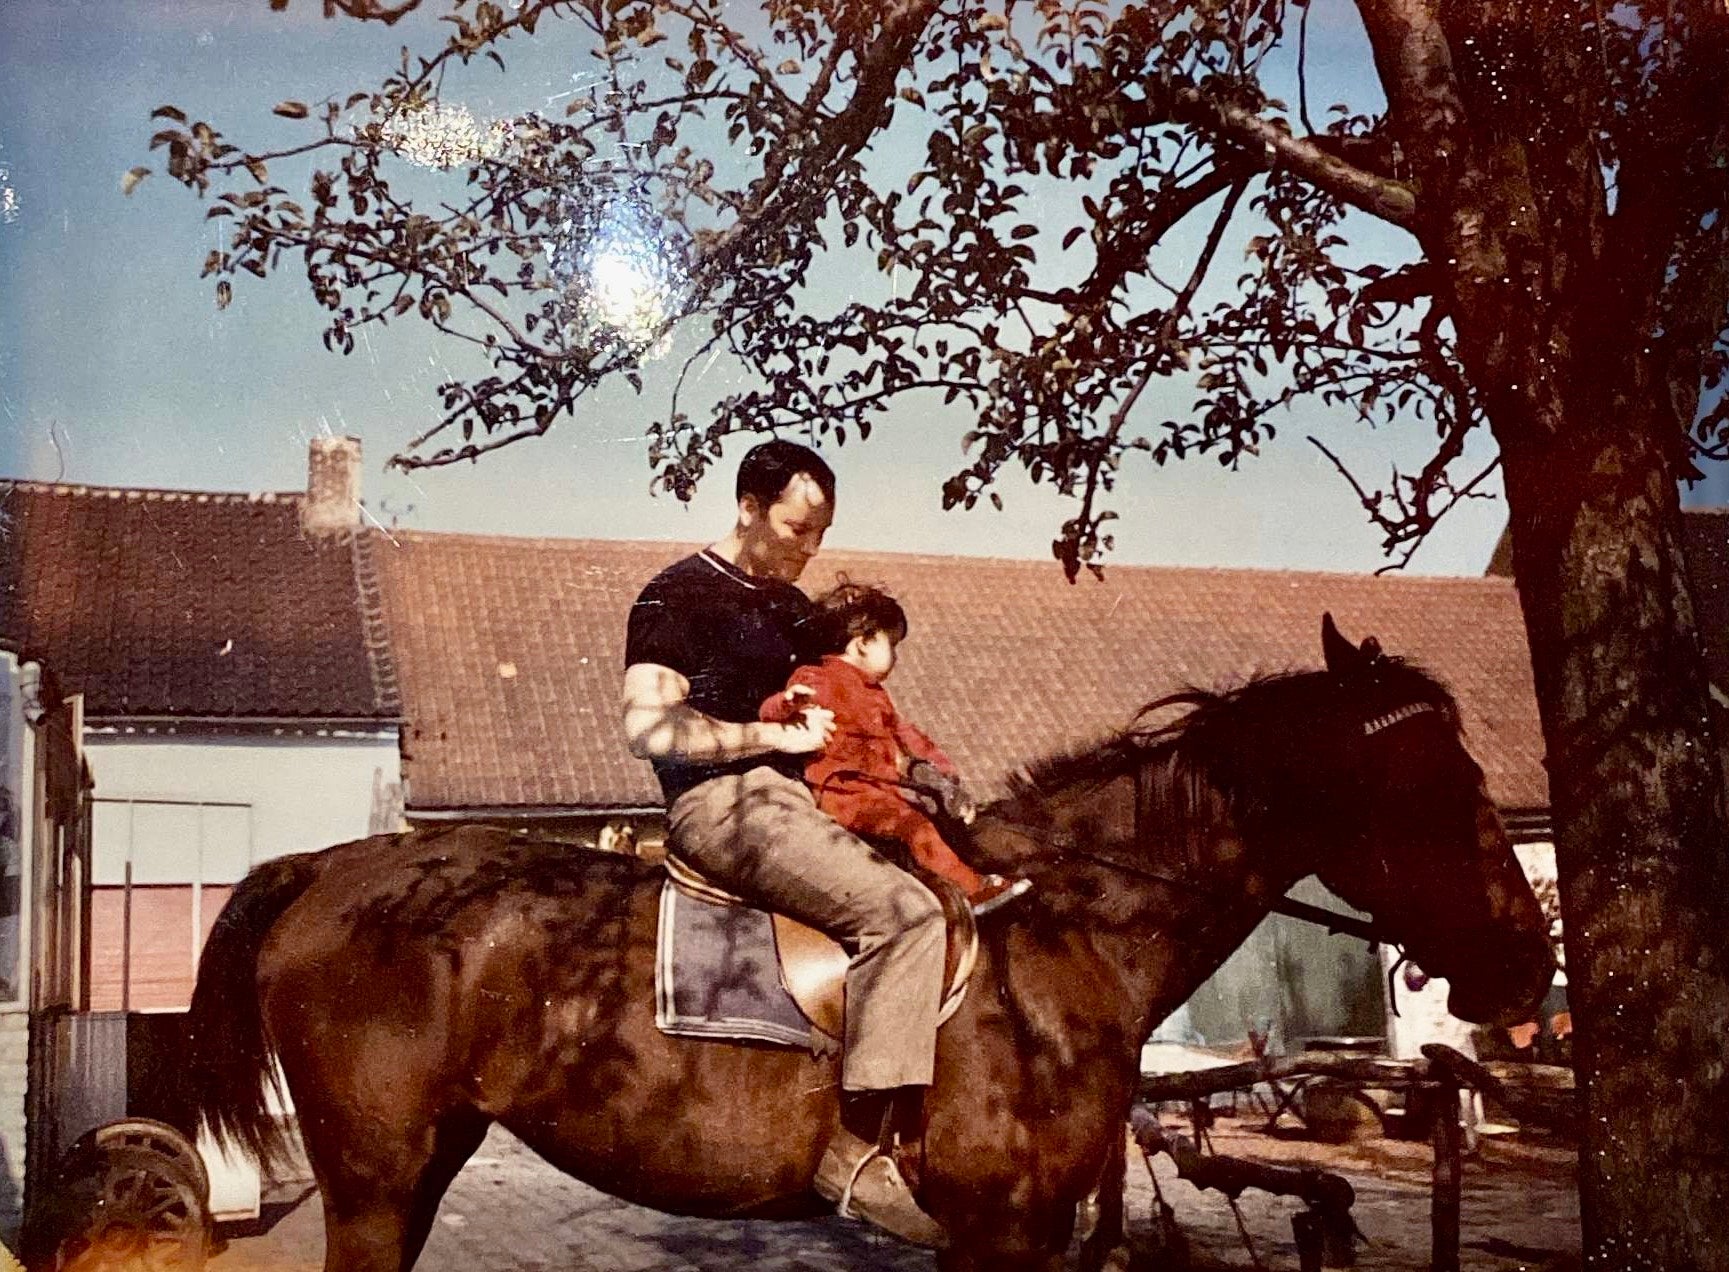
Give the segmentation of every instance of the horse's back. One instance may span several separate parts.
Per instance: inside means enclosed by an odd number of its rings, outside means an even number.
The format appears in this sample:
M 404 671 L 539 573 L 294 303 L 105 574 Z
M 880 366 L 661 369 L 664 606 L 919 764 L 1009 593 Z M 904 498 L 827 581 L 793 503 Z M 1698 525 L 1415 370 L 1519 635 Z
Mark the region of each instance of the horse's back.
M 567 925 L 615 919 L 658 886 L 660 868 L 637 859 L 483 825 L 467 824 L 447 828 L 411 830 L 353 841 L 324 850 L 318 877 L 278 924 L 266 956 L 280 959 L 331 947 L 348 953 L 373 944 L 403 952 L 417 945 L 447 950 L 482 928 L 506 919 L 539 921 L 552 933 Z
M 503 1031 L 520 1038 L 548 1003 L 597 992 L 597 978 L 633 979 L 633 968 L 650 970 L 658 868 L 636 859 L 474 824 L 372 837 L 326 850 L 318 877 L 275 924 L 258 960 L 259 986 L 274 1036 L 283 1040 L 311 1034 L 377 1038 L 379 1047 L 407 1053 L 410 1039 L 423 1039 L 449 1061 Z

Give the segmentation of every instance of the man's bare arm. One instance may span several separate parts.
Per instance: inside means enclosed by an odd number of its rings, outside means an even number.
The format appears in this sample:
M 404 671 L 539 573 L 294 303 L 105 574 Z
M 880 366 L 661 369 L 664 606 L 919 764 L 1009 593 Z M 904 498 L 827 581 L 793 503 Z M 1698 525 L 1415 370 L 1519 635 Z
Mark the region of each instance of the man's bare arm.
M 641 759 L 675 759 L 700 763 L 720 763 L 774 753 L 809 754 L 821 750 L 833 729 L 831 713 L 818 707 L 807 709 L 802 723 L 729 722 L 715 719 L 688 705 L 689 682 L 682 674 L 659 664 L 639 663 L 626 668 L 622 696 L 623 722 L 631 754 Z

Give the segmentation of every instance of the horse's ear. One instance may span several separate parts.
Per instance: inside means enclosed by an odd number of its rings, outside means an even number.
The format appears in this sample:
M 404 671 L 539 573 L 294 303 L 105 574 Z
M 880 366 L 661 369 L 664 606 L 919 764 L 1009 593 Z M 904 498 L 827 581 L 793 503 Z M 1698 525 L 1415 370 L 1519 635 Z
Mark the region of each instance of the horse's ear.
M 1323 614 L 1322 629 L 1322 644 L 1327 670 L 1335 674 L 1343 674 L 1361 665 L 1364 659 L 1357 647 L 1341 635 L 1329 611 Z

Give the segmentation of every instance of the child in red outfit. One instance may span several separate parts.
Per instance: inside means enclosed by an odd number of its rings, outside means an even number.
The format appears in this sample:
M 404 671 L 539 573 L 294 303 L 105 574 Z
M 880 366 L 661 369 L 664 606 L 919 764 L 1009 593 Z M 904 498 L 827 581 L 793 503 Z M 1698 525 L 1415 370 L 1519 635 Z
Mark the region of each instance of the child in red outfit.
M 834 714 L 834 732 L 826 748 L 808 762 L 804 775 L 820 807 L 853 833 L 903 842 L 920 865 L 962 887 L 980 917 L 1023 895 L 1032 887 L 1029 880 L 979 874 L 954 854 L 928 816 L 903 797 L 901 783 L 912 763 L 923 760 L 951 780 L 959 778 L 951 759 L 921 731 L 900 717 L 881 682 L 892 672 L 908 624 L 901 606 L 881 590 L 844 582 L 818 600 L 811 652 L 821 654 L 820 663 L 798 667 L 784 690 L 761 705 L 762 720 L 788 722 L 809 706 L 822 706 Z

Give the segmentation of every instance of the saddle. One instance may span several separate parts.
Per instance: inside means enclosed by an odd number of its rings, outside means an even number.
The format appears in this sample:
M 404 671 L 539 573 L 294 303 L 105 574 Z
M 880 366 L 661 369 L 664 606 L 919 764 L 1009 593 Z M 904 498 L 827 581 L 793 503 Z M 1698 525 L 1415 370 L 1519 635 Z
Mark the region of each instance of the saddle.
M 845 975 L 851 958 L 840 942 L 783 914 L 770 914 L 781 986 L 813 1029 L 837 1043 L 844 1038 Z M 938 1024 L 946 1022 L 961 1005 L 977 955 L 978 941 L 976 923 L 964 895 L 952 885 L 940 884 L 932 888 L 945 913 L 947 934 L 943 999 Z M 664 862 L 671 886 L 686 895 L 709 904 L 751 909 L 748 903 L 711 882 L 680 859 L 670 854 Z

